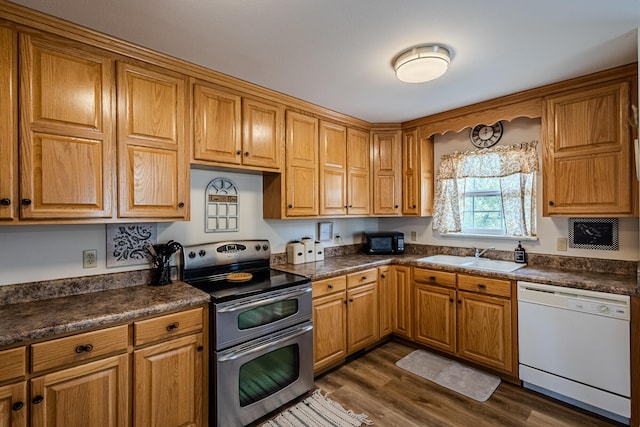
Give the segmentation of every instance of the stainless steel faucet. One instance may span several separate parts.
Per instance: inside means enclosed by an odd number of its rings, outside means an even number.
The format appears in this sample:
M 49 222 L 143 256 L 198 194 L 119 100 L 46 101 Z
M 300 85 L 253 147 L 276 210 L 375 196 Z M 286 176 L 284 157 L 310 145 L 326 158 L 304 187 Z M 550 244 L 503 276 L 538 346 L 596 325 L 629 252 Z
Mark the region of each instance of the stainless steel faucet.
M 473 255 L 477 258 L 481 257 L 486 251 L 495 249 L 495 247 L 489 247 L 482 250 L 481 249 L 474 246 L 473 247 L 475 250 L 475 255 Z

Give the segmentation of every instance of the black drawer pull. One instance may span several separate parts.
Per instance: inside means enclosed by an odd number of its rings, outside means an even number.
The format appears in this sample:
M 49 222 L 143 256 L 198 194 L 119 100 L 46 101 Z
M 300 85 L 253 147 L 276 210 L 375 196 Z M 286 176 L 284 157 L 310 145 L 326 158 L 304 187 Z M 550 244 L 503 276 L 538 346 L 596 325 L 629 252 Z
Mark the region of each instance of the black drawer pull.
M 332 289 L 334 288 L 332 284 L 330 284 L 326 287 L 331 290 Z
M 80 345 L 76 347 L 75 352 L 80 354 L 81 353 L 87 352 L 87 353 L 92 351 L 93 349 L 93 345 L 89 344 L 85 345 Z
M 31 199 L 22 199 L 21 201 L 22 205 L 27 206 L 31 205 L 32 202 Z
M 483 290 L 487 288 L 486 284 L 479 283 L 481 284 L 477 284 L 477 286 L 479 289 L 483 289 Z
M 179 325 L 179 322 L 175 322 L 170 324 L 166 327 L 166 330 L 170 332 L 175 330 L 178 329 Z
M 436 277 L 434 276 L 429 276 L 429 280 L 434 281 L 436 280 Z
M 14 403 L 12 407 L 13 412 L 14 411 L 17 411 L 23 408 L 24 407 L 24 403 L 21 401 L 17 401 L 19 402 Z
M 362 281 L 367 280 L 367 277 L 366 276 L 362 276 L 361 280 L 364 280 Z
M 42 403 L 44 399 L 43 396 L 39 395 L 38 395 L 34 397 L 32 401 L 33 404 L 38 404 Z
M 9 206 L 11 204 L 11 200 L 7 198 L 4 198 L 0 199 L 0 205 L 7 206 Z

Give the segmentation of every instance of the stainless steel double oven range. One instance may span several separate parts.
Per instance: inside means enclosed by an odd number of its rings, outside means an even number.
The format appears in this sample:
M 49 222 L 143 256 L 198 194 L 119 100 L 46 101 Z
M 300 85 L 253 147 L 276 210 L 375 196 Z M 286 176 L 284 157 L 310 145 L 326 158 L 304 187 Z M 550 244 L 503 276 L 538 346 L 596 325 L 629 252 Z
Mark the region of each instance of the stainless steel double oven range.
M 210 426 L 229 427 L 247 425 L 310 390 L 313 386 L 313 359 L 312 302 L 311 281 L 306 277 L 270 269 L 270 247 L 268 239 L 218 242 L 183 247 L 182 279 L 187 283 L 211 294 L 210 351 Z

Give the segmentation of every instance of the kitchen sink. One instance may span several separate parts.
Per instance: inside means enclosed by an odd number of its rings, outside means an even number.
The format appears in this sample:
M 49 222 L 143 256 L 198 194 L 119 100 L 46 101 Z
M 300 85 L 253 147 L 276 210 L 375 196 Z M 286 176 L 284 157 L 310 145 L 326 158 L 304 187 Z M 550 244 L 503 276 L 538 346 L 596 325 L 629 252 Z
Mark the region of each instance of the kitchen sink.
M 417 261 L 448 265 L 497 272 L 512 272 L 527 265 L 509 261 L 495 260 L 484 258 L 471 257 L 448 255 L 436 255 L 418 259 Z

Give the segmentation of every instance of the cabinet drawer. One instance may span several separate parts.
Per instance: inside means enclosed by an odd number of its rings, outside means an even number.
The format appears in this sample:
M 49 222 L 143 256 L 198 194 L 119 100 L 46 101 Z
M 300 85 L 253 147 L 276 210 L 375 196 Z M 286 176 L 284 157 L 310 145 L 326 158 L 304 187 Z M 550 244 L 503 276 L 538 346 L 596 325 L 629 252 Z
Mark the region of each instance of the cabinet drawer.
M 128 346 L 128 325 L 122 325 L 106 329 L 84 333 L 67 337 L 34 344 L 31 346 L 32 366 L 32 370 L 36 372 L 65 365 L 76 362 L 120 351 L 126 351 Z
M 372 268 L 347 275 L 347 288 L 352 288 L 377 281 L 377 268 Z
M 26 373 L 26 347 L 20 347 L 2 351 L 0 351 L 0 382 L 24 376 Z
M 494 279 L 472 276 L 462 275 L 458 275 L 458 289 L 468 291 L 476 292 L 498 296 L 507 297 L 511 297 L 511 282 L 507 280 Z
M 326 295 L 345 290 L 346 288 L 346 276 L 339 276 L 333 278 L 316 281 L 312 282 L 312 294 L 313 298 Z
M 456 273 L 451 273 L 438 271 L 418 268 L 414 268 L 414 281 L 422 283 L 433 284 L 449 287 L 455 287 L 456 283 Z
M 202 329 L 203 321 L 203 308 L 198 308 L 190 310 L 166 315 L 142 321 L 138 321 L 134 323 L 134 334 L 136 346 L 168 338 L 185 333 L 198 331 Z

